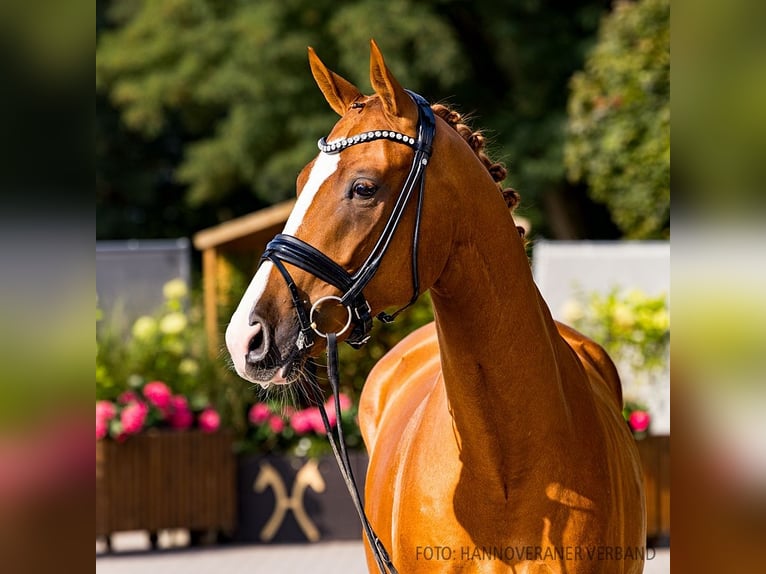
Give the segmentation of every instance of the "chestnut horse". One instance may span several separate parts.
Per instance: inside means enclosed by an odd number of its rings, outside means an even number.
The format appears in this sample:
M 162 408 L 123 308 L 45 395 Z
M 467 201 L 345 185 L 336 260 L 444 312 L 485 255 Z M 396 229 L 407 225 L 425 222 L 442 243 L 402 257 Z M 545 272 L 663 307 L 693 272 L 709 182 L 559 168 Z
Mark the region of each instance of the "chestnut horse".
M 471 132 L 446 106 L 431 106 L 399 85 L 373 41 L 369 74 L 375 94 L 368 96 L 327 68 L 309 48 L 311 71 L 330 107 L 341 116 L 314 160 L 297 176 L 298 199 L 282 234 L 276 237 L 229 324 L 225 339 L 238 374 L 265 387 L 298 382 L 307 359 L 325 349 L 323 336 L 364 342 L 371 314 L 406 304 L 429 288 L 436 320 L 406 337 L 374 367 L 362 392 L 359 420 L 370 457 L 365 493 L 367 516 L 399 572 L 469 571 L 480 572 L 640 573 L 644 562 L 645 518 L 642 478 L 637 449 L 621 414 L 621 387 L 614 365 L 601 347 L 572 329 L 555 322 L 534 283 L 524 245 L 508 207 L 516 202 L 515 192 L 498 187 L 506 171 L 486 158 L 480 134 Z M 377 562 L 367 544 L 368 565 L 374 571 Z M 365 275 L 372 259 L 377 267 Z

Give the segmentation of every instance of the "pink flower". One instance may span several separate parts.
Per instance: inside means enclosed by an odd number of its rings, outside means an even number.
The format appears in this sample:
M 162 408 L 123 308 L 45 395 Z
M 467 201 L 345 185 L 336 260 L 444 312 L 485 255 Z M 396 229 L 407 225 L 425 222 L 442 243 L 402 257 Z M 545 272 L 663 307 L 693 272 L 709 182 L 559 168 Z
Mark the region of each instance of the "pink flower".
M 318 407 L 310 407 L 304 410 L 314 432 L 322 435 L 326 434 L 326 430 L 320 411 Z M 334 412 L 328 412 L 327 415 L 331 427 L 334 427 L 337 418 Z
M 350 409 L 353 403 L 351 399 L 348 395 L 344 393 L 339 393 L 338 398 L 340 404 L 341 412 L 344 412 Z M 331 410 L 334 414 L 335 410 L 335 404 L 334 399 L 335 398 L 331 397 L 326 401 L 325 406 L 328 412 L 328 414 Z
M 182 430 L 188 429 L 192 426 L 194 421 L 193 414 L 190 410 L 184 410 L 180 411 L 175 411 L 170 415 L 170 419 L 169 421 L 172 428 Z
M 290 425 L 297 434 L 300 435 L 306 434 L 312 431 L 312 425 L 310 420 L 305 411 L 296 411 L 290 415 L 289 420 Z
M 180 430 L 184 430 L 190 428 L 193 424 L 194 421 L 193 414 L 190 410 L 183 410 L 181 411 L 175 411 L 170 415 L 170 419 L 169 421 L 172 428 Z
M 270 409 L 266 404 L 262 403 L 257 403 L 251 407 L 248 414 L 248 418 L 251 423 L 255 425 L 260 425 L 267 421 L 271 415 Z
M 193 414 L 189 408 L 188 403 L 185 397 L 180 395 L 171 396 L 169 411 L 170 409 L 169 422 L 171 427 L 175 429 L 189 429 L 193 424 Z
M 635 410 L 629 415 L 629 419 L 628 421 L 631 428 L 636 432 L 644 432 L 648 429 L 650 422 L 650 415 L 646 411 L 640 410 Z
M 100 420 L 105 423 L 111 420 L 115 416 L 116 412 L 116 406 L 110 401 L 105 400 L 101 400 L 96 402 L 96 418 L 97 424 Z
M 220 426 L 220 416 L 212 407 L 208 407 L 199 414 L 198 421 L 199 427 L 204 432 L 211 433 L 217 431 Z
M 292 416 L 297 410 L 295 407 L 288 405 L 282 407 L 281 412 L 281 416 L 285 418 L 288 418 Z
M 335 402 L 333 397 L 331 397 L 325 402 L 325 407 L 331 427 L 335 427 L 338 417 L 335 408 Z M 338 398 L 340 404 L 341 412 L 344 412 L 351 408 L 352 404 L 350 397 L 343 393 L 339 393 Z M 323 430 L 316 430 L 321 434 L 325 433 L 324 425 L 321 419 L 321 414 L 320 416 L 319 423 Z
M 173 411 L 185 410 L 189 410 L 188 402 L 185 396 L 181 395 L 173 395 L 170 399 L 170 409 Z
M 117 400 L 118 404 L 126 405 L 132 402 L 135 402 L 139 400 L 138 396 L 133 390 L 128 390 L 120 394 Z
M 168 414 L 172 395 L 170 388 L 163 381 L 153 381 L 146 384 L 143 389 L 143 393 L 148 401 L 166 414 Z
M 97 417 L 96 420 L 96 440 L 102 439 L 107 436 L 108 430 L 108 423 L 106 419 Z
M 281 433 L 284 429 L 284 422 L 281 417 L 274 415 L 269 418 L 269 426 L 273 433 Z
M 136 434 L 142 430 L 148 411 L 148 407 L 145 403 L 139 402 L 130 402 L 123 410 L 121 414 L 121 421 L 123 432 L 127 435 Z

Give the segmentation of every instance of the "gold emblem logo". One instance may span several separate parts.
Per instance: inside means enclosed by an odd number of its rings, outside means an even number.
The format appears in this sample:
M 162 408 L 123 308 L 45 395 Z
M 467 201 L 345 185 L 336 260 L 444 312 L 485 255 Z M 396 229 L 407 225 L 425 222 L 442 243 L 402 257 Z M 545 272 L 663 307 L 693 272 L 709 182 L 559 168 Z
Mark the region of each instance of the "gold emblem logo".
M 262 462 L 259 473 L 254 483 L 253 488 L 256 493 L 263 493 L 269 486 L 273 490 L 275 501 L 273 513 L 262 529 L 260 535 L 261 540 L 265 542 L 271 541 L 277 533 L 287 514 L 288 510 L 292 510 L 298 525 L 309 541 L 314 542 L 320 540 L 320 534 L 318 529 L 311 520 L 304 508 L 304 496 L 306 489 L 310 488 L 318 493 L 324 492 L 326 486 L 318 468 L 318 462 L 312 458 L 298 472 L 292 487 L 292 494 L 288 496 L 285 482 L 277 470 L 269 462 Z

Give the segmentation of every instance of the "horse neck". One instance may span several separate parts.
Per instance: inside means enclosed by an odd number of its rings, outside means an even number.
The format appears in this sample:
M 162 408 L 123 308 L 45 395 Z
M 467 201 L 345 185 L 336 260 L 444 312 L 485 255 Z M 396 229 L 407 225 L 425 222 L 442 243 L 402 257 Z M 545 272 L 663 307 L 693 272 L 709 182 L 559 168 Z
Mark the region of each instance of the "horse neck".
M 512 453 L 516 456 L 540 457 L 540 451 L 524 453 L 533 447 L 527 439 L 531 433 L 547 437 L 569 418 L 562 382 L 562 369 L 573 369 L 571 353 L 565 352 L 552 318 L 533 281 L 529 263 L 517 230 L 496 190 L 487 193 L 495 193 L 479 201 L 480 195 L 473 195 L 475 203 L 457 225 L 447 266 L 432 288 L 432 298 L 440 347 L 445 389 L 464 457 L 478 457 L 479 468 L 489 469 L 497 461 L 497 452 Z

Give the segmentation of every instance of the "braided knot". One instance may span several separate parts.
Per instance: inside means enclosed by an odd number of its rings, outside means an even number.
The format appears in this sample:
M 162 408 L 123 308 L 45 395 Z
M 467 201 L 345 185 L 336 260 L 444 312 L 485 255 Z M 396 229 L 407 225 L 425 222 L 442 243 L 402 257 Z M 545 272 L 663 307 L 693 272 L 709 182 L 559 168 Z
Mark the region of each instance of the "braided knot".
M 462 115 L 442 104 L 433 104 L 432 109 L 434 114 L 440 117 L 454 129 L 468 144 L 488 171 L 494 182 L 498 183 L 498 188 L 509 209 L 513 211 L 520 202 L 520 194 L 510 187 L 505 189 L 500 185 L 507 175 L 507 170 L 502 163 L 492 161 L 485 152 L 486 138 L 481 132 L 472 130 L 466 123 Z

